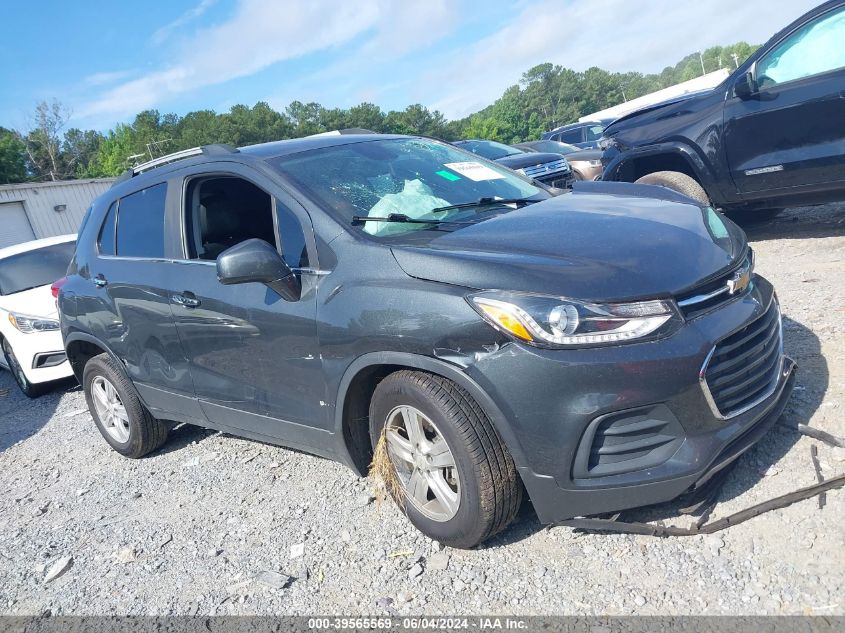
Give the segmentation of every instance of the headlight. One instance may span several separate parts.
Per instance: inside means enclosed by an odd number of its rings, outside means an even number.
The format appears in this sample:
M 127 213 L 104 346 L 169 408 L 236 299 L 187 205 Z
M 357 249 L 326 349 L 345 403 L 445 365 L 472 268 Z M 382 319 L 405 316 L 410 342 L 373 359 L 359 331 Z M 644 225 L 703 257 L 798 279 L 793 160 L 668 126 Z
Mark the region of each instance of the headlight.
M 10 312 L 8 318 L 11 325 L 23 333 L 29 333 L 58 330 L 61 326 L 57 320 L 38 317 L 19 314 Z
M 540 347 L 574 347 L 618 343 L 645 338 L 654 333 L 670 320 L 676 313 L 673 302 L 657 300 L 630 303 L 602 304 L 580 302 L 569 299 L 509 292 L 488 291 L 470 295 L 467 300 L 491 325 L 521 341 Z
M 515 172 L 520 174 L 524 176 L 526 175 L 525 172 L 526 171 L 522 168 L 519 168 L 514 170 Z
M 589 162 L 589 166 L 594 167 L 598 167 L 602 165 L 602 164 L 601 160 L 597 159 L 598 160 L 590 160 Z

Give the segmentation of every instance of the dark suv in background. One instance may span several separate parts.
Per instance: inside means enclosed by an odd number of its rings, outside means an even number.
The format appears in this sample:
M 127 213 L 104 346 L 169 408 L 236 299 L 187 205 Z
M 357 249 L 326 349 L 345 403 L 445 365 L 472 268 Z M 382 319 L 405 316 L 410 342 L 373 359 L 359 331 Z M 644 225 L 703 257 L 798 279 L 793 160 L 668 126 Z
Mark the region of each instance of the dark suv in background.
M 454 145 L 472 153 L 497 162 L 523 175 L 538 181 L 548 186 L 564 189 L 572 186 L 575 179 L 570 166 L 565 157 L 561 153 L 538 152 L 532 152 L 494 141 L 479 139 L 454 141 Z
M 563 142 L 577 147 L 583 149 L 594 149 L 598 147 L 605 127 L 611 120 L 580 122 L 561 126 L 543 134 L 541 138 L 545 140 L 551 140 Z
M 720 85 L 707 93 L 700 93 L 646 108 L 616 120 L 605 131 L 602 179 L 662 185 L 727 211 L 762 217 L 786 207 L 828 202 L 845 198 L 845 2 L 838 0 L 822 4 L 775 35 Z
M 73 259 L 58 296 L 64 347 L 99 431 L 114 451 L 138 458 L 162 446 L 173 423 L 191 423 L 336 459 L 363 475 L 374 462 L 398 504 L 420 531 L 448 545 L 468 548 L 502 530 L 517 514 L 524 487 L 543 523 L 668 500 L 702 484 L 753 445 L 775 421 L 791 392 L 794 363 L 783 355 L 780 313 L 773 287 L 753 272 L 753 255 L 741 230 L 712 210 L 666 189 L 614 183 L 582 183 L 584 190 L 556 195 L 494 162 L 431 139 L 384 135 L 335 135 L 232 148 L 214 145 L 172 155 L 135 168 L 94 202 L 82 225 Z

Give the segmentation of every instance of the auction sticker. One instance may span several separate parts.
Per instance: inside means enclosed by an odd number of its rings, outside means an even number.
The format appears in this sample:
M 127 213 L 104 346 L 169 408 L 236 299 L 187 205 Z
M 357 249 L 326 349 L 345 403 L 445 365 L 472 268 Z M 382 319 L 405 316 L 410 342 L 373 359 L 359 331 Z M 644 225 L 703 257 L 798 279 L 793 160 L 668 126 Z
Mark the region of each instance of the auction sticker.
M 484 181 L 500 179 L 504 178 L 505 176 L 486 166 L 480 163 L 472 161 L 445 164 L 444 166 L 473 181 Z

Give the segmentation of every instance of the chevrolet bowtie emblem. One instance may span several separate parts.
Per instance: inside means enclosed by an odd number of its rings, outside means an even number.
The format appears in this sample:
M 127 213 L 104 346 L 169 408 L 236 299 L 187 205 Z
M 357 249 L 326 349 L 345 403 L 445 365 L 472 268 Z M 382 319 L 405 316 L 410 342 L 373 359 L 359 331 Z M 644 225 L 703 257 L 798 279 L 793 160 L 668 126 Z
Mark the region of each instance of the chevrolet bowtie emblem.
M 750 272 L 747 268 L 736 272 L 728 279 L 726 284 L 730 295 L 738 294 L 745 290 L 749 285 L 751 278 Z

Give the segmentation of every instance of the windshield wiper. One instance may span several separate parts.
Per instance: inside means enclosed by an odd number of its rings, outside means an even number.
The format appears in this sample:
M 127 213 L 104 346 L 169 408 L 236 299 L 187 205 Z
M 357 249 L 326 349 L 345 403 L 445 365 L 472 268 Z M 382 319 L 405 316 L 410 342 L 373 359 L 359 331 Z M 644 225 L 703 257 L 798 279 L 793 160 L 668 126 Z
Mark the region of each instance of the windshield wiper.
M 404 214 L 392 213 L 385 217 L 357 216 L 352 216 L 352 223 L 356 224 L 370 221 L 383 222 L 410 223 L 421 224 L 441 224 L 445 223 L 458 224 L 473 224 L 474 222 L 457 221 L 441 219 L 422 219 L 412 218 Z
M 529 204 L 539 201 L 525 198 L 498 199 L 491 197 L 482 197 L 475 201 L 456 204 L 444 206 L 432 209 L 431 213 L 445 212 L 445 211 L 468 208 L 497 205 L 518 204 Z

